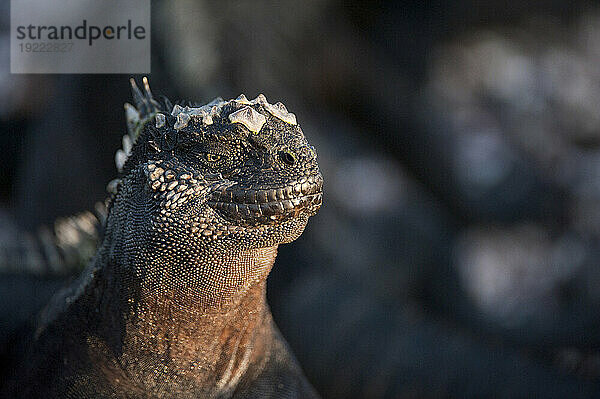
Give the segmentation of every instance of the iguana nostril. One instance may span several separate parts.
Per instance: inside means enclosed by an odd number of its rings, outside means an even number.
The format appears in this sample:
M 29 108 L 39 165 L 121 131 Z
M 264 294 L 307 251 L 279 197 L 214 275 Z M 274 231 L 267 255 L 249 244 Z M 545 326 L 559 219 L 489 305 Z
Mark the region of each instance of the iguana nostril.
M 294 164 L 296 160 L 295 156 L 291 153 L 287 151 L 280 151 L 279 153 L 279 157 L 281 161 L 289 165 L 294 165 Z

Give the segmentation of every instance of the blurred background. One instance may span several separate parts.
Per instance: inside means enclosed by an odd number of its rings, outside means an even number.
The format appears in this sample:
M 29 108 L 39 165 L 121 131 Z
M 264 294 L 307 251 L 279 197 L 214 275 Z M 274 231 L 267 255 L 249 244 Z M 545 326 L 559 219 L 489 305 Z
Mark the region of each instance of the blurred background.
M 296 243 L 282 246 L 269 282 L 268 297 L 276 321 L 316 389 L 326 398 L 518 397 L 600 397 L 600 145 L 600 6 L 582 1 L 481 2 L 472 0 L 418 2 L 309 0 L 219 1 L 152 2 L 152 73 L 148 76 L 155 95 L 206 102 L 217 96 L 233 98 L 244 92 L 250 99 L 263 92 L 270 102 L 282 101 L 296 115 L 309 141 L 317 148 L 325 185 L 324 206 Z M 0 373 L 11 367 L 19 337 L 52 293 L 76 273 L 58 276 L 48 270 L 19 271 L 19 259 L 28 253 L 12 254 L 10 246 L 15 240 L 33 247 L 42 225 L 52 227 L 54 219 L 90 209 L 105 196 L 105 185 L 115 176 L 114 155 L 126 130 L 122 104 L 130 99 L 128 75 L 11 75 L 9 65 L 9 3 L 0 1 L 0 244 L 0 254 L 7 260 L 0 275 Z

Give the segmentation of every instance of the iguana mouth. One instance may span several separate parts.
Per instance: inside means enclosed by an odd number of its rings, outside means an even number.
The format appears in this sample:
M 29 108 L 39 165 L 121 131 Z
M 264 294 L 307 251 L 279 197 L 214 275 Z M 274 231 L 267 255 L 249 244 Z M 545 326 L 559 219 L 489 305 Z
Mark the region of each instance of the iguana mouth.
M 241 221 L 251 225 L 268 224 L 278 223 L 301 214 L 312 216 L 318 211 L 322 203 L 322 176 L 311 177 L 300 179 L 297 183 L 277 188 L 265 189 L 258 189 L 246 188 L 238 184 L 219 191 L 213 192 L 208 202 L 209 206 L 214 209 L 227 220 L 235 221 L 237 225 Z

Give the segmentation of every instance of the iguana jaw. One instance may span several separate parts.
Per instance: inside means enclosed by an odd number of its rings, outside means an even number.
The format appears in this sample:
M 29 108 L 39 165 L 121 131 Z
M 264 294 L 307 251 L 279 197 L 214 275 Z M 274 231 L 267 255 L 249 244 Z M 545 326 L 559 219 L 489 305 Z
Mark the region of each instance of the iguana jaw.
M 278 224 L 303 214 L 310 216 L 314 215 L 319 209 L 322 203 L 322 179 L 321 174 L 309 176 L 295 182 L 282 187 L 261 190 L 245 187 L 239 184 L 213 192 L 207 204 L 227 220 L 235 221 L 237 225 L 253 226 Z

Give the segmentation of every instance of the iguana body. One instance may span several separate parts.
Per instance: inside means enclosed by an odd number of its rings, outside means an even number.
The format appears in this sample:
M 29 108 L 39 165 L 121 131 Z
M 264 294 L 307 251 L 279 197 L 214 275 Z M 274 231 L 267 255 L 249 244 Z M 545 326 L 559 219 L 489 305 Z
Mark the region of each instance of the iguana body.
M 56 297 L 44 312 L 35 343 L 10 388 L 17 397 L 181 397 L 312 397 L 316 395 L 275 326 L 265 300 L 265 282 L 276 256 L 278 244 L 294 241 L 321 204 L 322 179 L 316 161 L 316 152 L 306 141 L 295 119 L 281 104 L 270 105 L 262 95 L 250 102 L 243 96 L 231 101 L 216 101 L 200 108 L 160 106 L 152 97 L 146 81 L 143 93 L 133 84 L 136 109 L 127 105 L 129 136 L 124 137 L 124 148 L 116 155 L 121 177 L 110 185 L 113 192 L 99 251 L 76 283 Z

